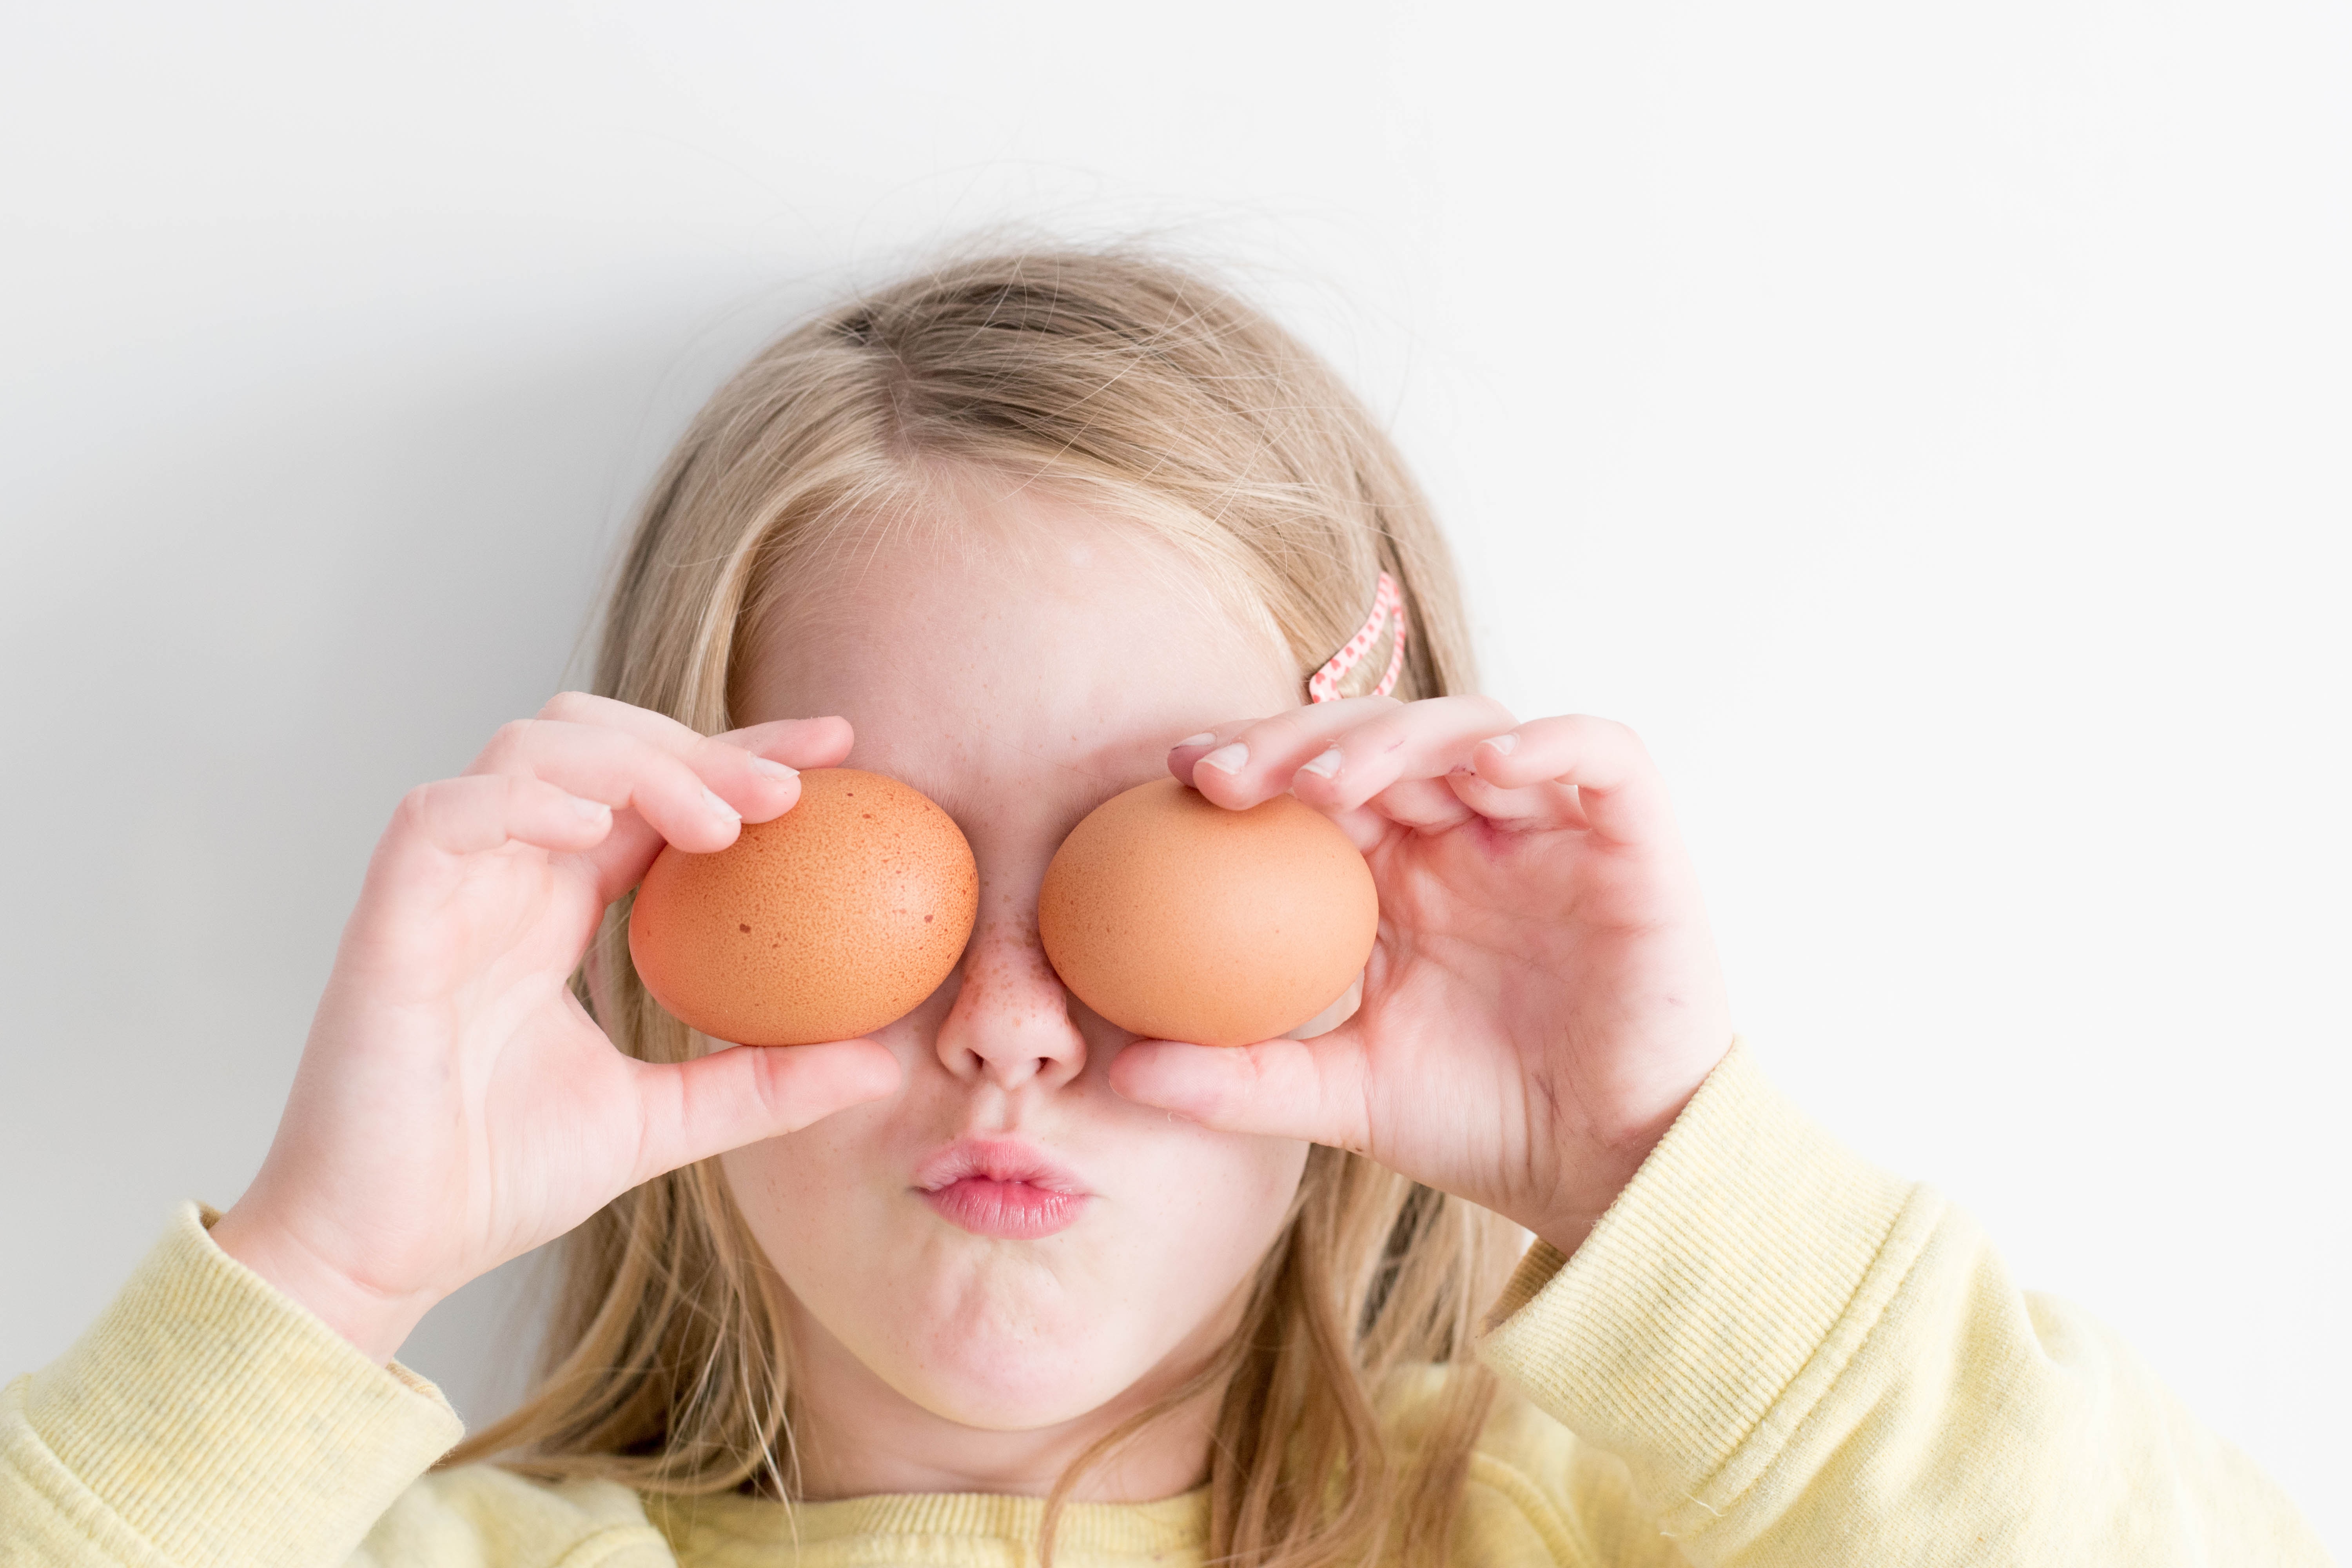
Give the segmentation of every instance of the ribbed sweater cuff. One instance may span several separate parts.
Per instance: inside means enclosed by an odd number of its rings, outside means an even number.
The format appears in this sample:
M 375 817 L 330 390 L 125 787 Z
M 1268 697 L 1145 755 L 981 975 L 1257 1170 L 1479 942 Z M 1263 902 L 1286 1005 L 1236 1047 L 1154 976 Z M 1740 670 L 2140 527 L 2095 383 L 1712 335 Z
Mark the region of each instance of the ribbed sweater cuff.
M 381 1367 L 209 1240 L 209 1212 L 187 1202 L 110 1307 L 65 1355 L 21 1384 L 26 1422 L 58 1461 L 47 1489 L 63 1512 L 89 1518 L 94 1538 L 124 1524 L 171 1562 L 187 1565 L 342 1563 L 393 1500 L 464 1434 L 461 1421 L 436 1387 L 396 1363 Z
M 1668 1512 L 1724 1508 L 1759 1476 L 1836 1379 L 1881 1314 L 1932 1228 L 1941 1200 L 1856 1158 L 1811 1124 L 1765 1080 L 1746 1045 L 1737 1042 L 1571 1259 L 1538 1240 L 1497 1300 L 1479 1348 L 1487 1362 L 1584 1439 L 1623 1458 L 1653 1505 Z

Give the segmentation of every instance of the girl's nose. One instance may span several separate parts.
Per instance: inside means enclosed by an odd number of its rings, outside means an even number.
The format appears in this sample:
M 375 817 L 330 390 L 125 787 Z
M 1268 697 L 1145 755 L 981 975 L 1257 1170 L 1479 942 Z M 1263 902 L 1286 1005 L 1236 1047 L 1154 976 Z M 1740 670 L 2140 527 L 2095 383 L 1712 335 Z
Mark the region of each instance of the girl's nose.
M 1087 1046 L 1068 1013 L 1068 995 L 1046 959 L 1030 910 L 1018 917 L 990 918 L 986 912 L 966 955 L 960 990 L 938 1033 L 935 1047 L 943 1064 L 961 1080 L 986 1080 L 1008 1090 L 1029 1085 L 1050 1089 L 1066 1083 L 1084 1068 Z

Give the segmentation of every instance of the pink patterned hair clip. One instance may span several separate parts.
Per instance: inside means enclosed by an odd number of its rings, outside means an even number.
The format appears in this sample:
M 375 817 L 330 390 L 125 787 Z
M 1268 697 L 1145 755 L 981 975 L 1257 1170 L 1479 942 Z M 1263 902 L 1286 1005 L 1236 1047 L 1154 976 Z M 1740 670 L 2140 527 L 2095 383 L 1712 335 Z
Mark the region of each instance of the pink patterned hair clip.
M 1328 701 L 1353 695 L 1388 695 L 1394 689 L 1402 671 L 1407 635 L 1400 589 L 1390 573 L 1381 572 L 1370 614 L 1360 630 L 1335 655 L 1308 679 L 1307 688 L 1311 702 Z M 1382 675 L 1370 690 L 1343 691 L 1341 686 L 1350 671 L 1366 665 L 1384 646 L 1387 655 Z

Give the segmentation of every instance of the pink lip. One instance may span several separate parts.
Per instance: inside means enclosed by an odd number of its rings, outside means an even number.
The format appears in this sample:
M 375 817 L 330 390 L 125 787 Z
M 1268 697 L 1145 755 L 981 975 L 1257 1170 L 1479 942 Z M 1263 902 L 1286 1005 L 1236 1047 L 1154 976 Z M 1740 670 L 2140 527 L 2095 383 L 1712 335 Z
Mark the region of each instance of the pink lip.
M 1071 1173 L 1033 1148 L 1015 1140 L 959 1140 L 923 1163 L 916 1173 L 915 1190 L 942 1218 L 977 1235 L 1005 1239 L 1034 1239 L 1055 1234 L 1076 1222 L 1090 1195 Z

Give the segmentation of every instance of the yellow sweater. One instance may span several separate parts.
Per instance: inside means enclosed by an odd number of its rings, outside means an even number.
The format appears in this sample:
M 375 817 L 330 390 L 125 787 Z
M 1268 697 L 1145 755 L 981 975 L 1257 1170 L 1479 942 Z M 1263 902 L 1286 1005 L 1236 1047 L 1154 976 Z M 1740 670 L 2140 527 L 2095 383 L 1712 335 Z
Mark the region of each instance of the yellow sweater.
M 1973 1224 L 1927 1188 L 1884 1175 L 1831 1142 L 1771 1089 L 1743 1046 L 1726 1058 L 1571 1262 L 1539 1242 L 1497 1303 L 1481 1352 L 1526 1398 L 1505 1402 L 1473 1462 L 1455 1558 L 1460 1564 L 2313 1564 L 2327 1559 L 2289 1501 L 2241 1455 L 2197 1425 L 2126 1347 L 2074 1308 L 2018 1290 Z M 1036 1500 L 978 1495 L 875 1497 L 796 1507 L 726 1496 L 655 1510 L 616 1483 L 539 1484 L 480 1465 L 426 1474 L 462 1427 L 436 1387 L 396 1363 L 382 1369 L 212 1245 L 190 1203 L 106 1312 L 64 1357 L 0 1395 L 0 1564 L 433 1564 L 439 1568 L 730 1568 L 734 1565 L 1023 1564 L 1039 1519 Z M 1200 1563 L 1206 1531 L 1204 1492 L 1149 1503 L 1078 1505 L 1065 1517 L 1058 1556 L 1065 1568 Z

